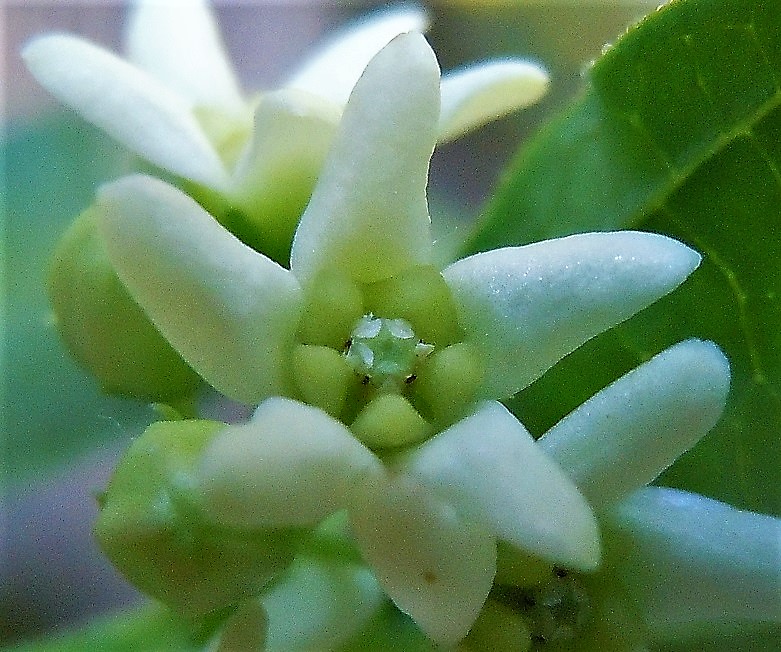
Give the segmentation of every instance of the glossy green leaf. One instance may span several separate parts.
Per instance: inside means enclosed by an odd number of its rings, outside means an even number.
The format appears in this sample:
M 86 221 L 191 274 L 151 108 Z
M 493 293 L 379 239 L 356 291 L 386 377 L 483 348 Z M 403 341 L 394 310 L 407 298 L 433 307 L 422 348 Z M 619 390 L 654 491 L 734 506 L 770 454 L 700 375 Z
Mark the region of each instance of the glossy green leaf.
M 624 371 L 678 340 L 693 336 L 715 340 L 729 356 L 734 380 L 726 414 L 715 430 L 662 478 L 662 482 L 694 490 L 754 510 L 781 514 L 781 492 L 777 491 L 781 461 L 781 123 L 781 4 L 759 0 L 680 0 L 671 2 L 627 32 L 588 70 L 585 94 L 520 152 L 465 251 L 470 252 L 584 231 L 632 228 L 671 234 L 704 254 L 703 265 L 680 290 L 624 325 L 582 348 L 520 397 L 513 406 L 533 431 L 540 432 Z

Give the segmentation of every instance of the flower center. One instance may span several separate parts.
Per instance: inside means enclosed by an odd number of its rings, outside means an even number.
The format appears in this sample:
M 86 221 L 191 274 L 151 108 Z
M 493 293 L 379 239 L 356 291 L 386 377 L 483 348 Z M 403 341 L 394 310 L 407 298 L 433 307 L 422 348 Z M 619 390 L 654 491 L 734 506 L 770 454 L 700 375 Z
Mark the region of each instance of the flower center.
M 374 450 L 397 449 L 418 443 L 450 425 L 471 409 L 482 381 L 482 362 L 474 345 L 463 342 L 450 291 L 440 273 L 430 266 L 409 268 L 396 276 L 368 284 L 358 283 L 342 272 L 324 271 L 309 289 L 294 348 L 291 372 L 292 389 L 301 400 L 322 409 L 347 425 L 358 438 Z
M 562 569 L 556 568 L 549 579 L 532 587 L 504 587 L 500 593 L 500 600 L 518 612 L 525 621 L 532 639 L 532 650 L 545 650 L 550 644 L 558 650 L 561 645 L 568 648 L 575 645 L 591 621 L 593 608 L 586 589 L 578 576 Z
M 392 319 L 377 317 L 369 314 L 362 317 L 354 327 L 346 348 L 345 355 L 348 362 L 355 372 L 364 379 L 365 384 L 371 383 L 383 391 L 399 391 L 416 378 L 414 371 L 417 362 L 431 353 L 435 347 L 417 338 L 410 323 L 401 318 Z

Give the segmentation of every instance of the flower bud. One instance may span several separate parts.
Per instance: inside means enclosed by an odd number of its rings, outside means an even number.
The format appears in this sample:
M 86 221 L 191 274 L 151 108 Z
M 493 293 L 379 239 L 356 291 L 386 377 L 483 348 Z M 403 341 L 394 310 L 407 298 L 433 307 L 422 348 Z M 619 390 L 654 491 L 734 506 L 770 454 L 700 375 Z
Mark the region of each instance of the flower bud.
M 132 445 L 120 462 L 105 492 L 100 498 L 100 512 L 94 531 L 102 549 L 127 579 L 149 595 L 186 614 L 198 615 L 235 604 L 260 591 L 265 584 L 292 561 L 295 530 L 252 530 L 216 525 L 206 517 L 199 504 L 193 473 L 204 448 L 225 425 L 217 422 L 200 420 L 158 422 L 150 426 Z
M 191 395 L 200 382 L 199 377 L 167 342 L 131 297 L 113 270 L 96 229 L 97 209 L 93 207 L 83 212 L 74 222 L 62 238 L 56 250 L 49 273 L 48 286 L 57 328 L 74 357 L 94 374 L 104 390 L 108 393 L 126 395 L 146 400 L 166 402 Z

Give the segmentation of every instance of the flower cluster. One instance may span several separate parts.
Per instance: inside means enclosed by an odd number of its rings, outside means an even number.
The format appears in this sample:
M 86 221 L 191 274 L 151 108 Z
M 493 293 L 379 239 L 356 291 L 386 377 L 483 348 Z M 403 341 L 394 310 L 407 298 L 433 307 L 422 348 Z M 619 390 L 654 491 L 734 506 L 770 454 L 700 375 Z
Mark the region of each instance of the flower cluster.
M 133 60 L 168 86 L 113 56 L 67 37 L 48 37 L 28 47 L 27 60 L 45 85 L 134 150 L 187 182 L 172 184 L 151 175 L 131 175 L 101 187 L 88 218 L 112 271 L 164 339 L 202 379 L 231 399 L 256 407 L 250 421 L 234 425 L 195 419 L 155 423 L 127 452 L 103 498 L 97 535 L 114 562 L 139 586 L 183 611 L 199 614 L 232 607 L 217 644 L 222 649 L 265 642 L 272 649 L 336 648 L 375 616 L 386 594 L 436 644 L 475 646 L 501 641 L 522 651 L 543 643 L 570 649 L 632 650 L 660 630 L 700 626 L 713 620 L 761 623 L 779 619 L 763 604 L 780 572 L 771 546 L 757 550 L 752 538 L 768 542 L 779 522 L 678 492 L 644 487 L 715 425 L 728 398 L 729 364 L 714 344 L 690 339 L 660 354 L 604 389 L 536 441 L 500 401 L 524 389 L 569 352 L 675 289 L 699 264 L 699 255 L 673 239 L 641 232 L 592 233 L 484 252 L 439 267 L 434 256 L 426 194 L 429 161 L 436 143 L 511 107 L 534 100 L 545 81 L 527 67 L 483 67 L 444 82 L 416 12 L 393 13 L 331 49 L 285 87 L 249 104 L 242 100 L 202 6 L 190 16 L 206 47 L 202 69 L 221 81 L 209 95 L 191 62 L 161 56 L 160 26 L 150 25 L 151 3 L 143 3 L 130 44 Z M 696 614 L 666 613 L 660 593 L 689 580 L 709 599 Z M 277 213 L 269 184 L 301 174 L 305 209 Z M 115 91 L 132 96 L 132 110 L 88 84 L 60 59 L 83 63 L 93 76 L 115 78 Z M 723 575 L 757 590 L 746 602 L 725 601 L 723 587 L 700 585 Z M 254 220 L 251 239 L 208 198 L 210 192 Z M 687 518 L 702 514 L 707 541 Z M 316 609 L 337 594 L 337 614 Z M 523 99 L 503 91 L 521 86 Z
M 420 10 L 408 9 L 382 13 L 344 32 L 293 75 L 281 89 L 248 96 L 239 87 L 206 4 L 201 0 L 171 2 L 141 0 L 135 4 L 129 23 L 126 60 L 81 39 L 61 34 L 39 36 L 26 46 L 22 54 L 33 75 L 59 99 L 154 166 L 161 177 L 166 178 L 193 197 L 236 237 L 282 264 L 287 264 L 293 235 L 332 142 L 348 96 L 369 60 L 398 33 L 425 28 L 426 18 Z M 106 391 L 164 403 L 182 402 L 198 387 L 198 376 L 155 329 L 117 277 L 96 229 L 96 211 L 88 208 L 76 221 L 60 243 L 50 275 L 50 292 L 59 330 L 72 353 L 96 376 Z M 509 59 L 484 62 L 444 76 L 436 130 L 438 140 L 451 139 L 505 113 L 535 102 L 547 89 L 547 74 L 530 62 Z
M 327 44 L 318 55 L 309 60 L 277 90 L 249 94 L 241 90 L 220 39 L 217 27 L 204 0 L 137 0 L 127 29 L 127 60 L 74 36 L 61 34 L 45 35 L 33 40 L 23 51 L 24 60 L 38 81 L 64 103 L 168 175 L 209 206 L 212 214 L 248 243 L 280 261 L 286 258 L 291 238 L 329 147 L 350 92 L 370 59 L 397 34 L 425 29 L 427 21 L 423 11 L 411 8 L 385 12 L 364 21 Z M 448 74 L 442 81 L 442 103 L 437 122 L 438 140 L 450 140 L 504 114 L 535 102 L 547 90 L 548 76 L 539 66 L 525 61 L 510 59 L 490 61 Z

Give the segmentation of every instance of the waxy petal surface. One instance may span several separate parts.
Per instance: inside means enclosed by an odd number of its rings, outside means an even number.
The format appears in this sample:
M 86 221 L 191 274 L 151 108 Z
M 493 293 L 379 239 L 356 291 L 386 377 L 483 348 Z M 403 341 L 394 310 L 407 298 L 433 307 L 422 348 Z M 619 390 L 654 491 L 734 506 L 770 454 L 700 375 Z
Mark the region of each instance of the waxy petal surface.
M 466 339 L 482 349 L 487 369 L 483 392 L 484 398 L 506 398 L 529 385 L 563 357 L 596 335 L 628 318 L 677 287 L 699 264 L 699 255 L 681 243 L 661 235 L 628 231 L 624 232 L 582 234 L 516 247 L 504 248 L 474 255 L 456 262 L 445 269 L 443 275 L 452 292 Z
M 625 581 L 639 601 L 654 640 L 673 640 L 726 629 L 745 631 L 769 623 L 781 623 L 781 519 L 741 510 L 710 498 L 675 489 L 648 487 L 634 493 L 615 507 L 611 516 L 612 523 L 626 539 L 618 560 Z
M 228 175 L 219 157 L 192 114 L 188 103 L 160 82 L 113 54 L 78 38 L 64 35 L 38 37 L 28 44 L 22 53 L 28 67 L 37 80 L 58 99 L 131 150 L 155 164 L 176 174 L 217 189 L 227 187 Z
M 546 93 L 549 83 L 549 77 L 541 67 L 525 61 L 507 60 L 472 66 L 463 70 L 450 72 L 443 76 L 441 85 L 442 101 L 439 129 L 439 141 L 452 140 L 471 130 L 514 111 L 537 102 Z
M 198 474 L 200 490 L 209 514 L 221 524 L 243 527 L 281 527 L 314 525 L 333 512 L 345 507 L 362 482 L 381 472 L 381 464 L 371 451 L 358 441 L 345 426 L 318 409 L 290 399 L 274 397 L 262 402 L 248 423 L 228 427 L 217 436 L 204 453 Z
M 192 199 L 170 185 L 149 176 L 133 175 L 103 186 L 98 192 L 97 207 L 101 213 L 99 230 L 104 240 L 113 266 L 131 294 L 166 338 L 199 374 L 221 392 L 239 401 L 254 405 L 268 395 L 282 393 L 286 383 L 286 364 L 301 307 L 301 290 L 294 276 L 287 270 L 243 244 L 222 227 Z
M 396 38 L 373 59 L 357 84 L 345 110 L 336 138 L 310 202 L 302 218 L 294 239 L 291 257 L 291 268 L 303 284 L 309 284 L 316 274 L 329 267 L 345 271 L 357 281 L 370 282 L 385 278 L 416 264 L 427 264 L 431 257 L 431 237 L 426 195 L 428 164 L 436 139 L 435 130 L 439 112 L 439 69 L 433 52 L 420 34 L 406 34 Z
M 421 482 L 443 500 L 455 506 L 461 514 L 482 524 L 500 538 L 543 558 L 567 567 L 593 571 L 600 561 L 599 535 L 596 520 L 588 504 L 570 479 L 543 451 L 516 418 L 499 403 L 491 402 L 482 405 L 478 411 L 435 436 L 409 455 L 402 465 L 403 469 Z
M 394 38 L 400 34 L 413 31 L 422 32 L 427 27 L 427 19 L 423 10 L 412 7 L 382 12 L 345 29 L 334 36 L 328 45 L 315 54 L 287 83 L 286 87 L 304 90 L 324 98 L 340 107 L 345 105 L 356 83 L 373 57 Z
M 137 0 L 129 17 L 126 38 L 126 49 L 129 60 L 195 105 L 219 107 L 229 112 L 243 112 L 245 105 L 214 18 L 205 0 Z
M 602 507 L 651 482 L 683 453 L 690 448 L 716 424 L 724 408 L 729 388 L 729 364 L 722 352 L 711 342 L 688 340 L 666 350 L 605 388 L 571 413 L 545 434 L 538 443 L 570 476 L 592 505 Z
M 453 645 L 465 636 L 481 609 L 491 587 L 495 571 L 496 551 L 493 536 L 481 528 L 463 521 L 452 508 L 438 501 L 421 485 L 401 477 L 389 482 L 375 484 L 358 494 L 350 511 L 350 520 L 359 548 L 385 590 L 398 607 L 409 615 L 428 636 L 441 645 Z

